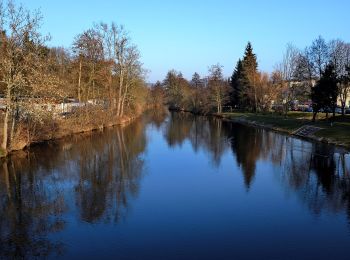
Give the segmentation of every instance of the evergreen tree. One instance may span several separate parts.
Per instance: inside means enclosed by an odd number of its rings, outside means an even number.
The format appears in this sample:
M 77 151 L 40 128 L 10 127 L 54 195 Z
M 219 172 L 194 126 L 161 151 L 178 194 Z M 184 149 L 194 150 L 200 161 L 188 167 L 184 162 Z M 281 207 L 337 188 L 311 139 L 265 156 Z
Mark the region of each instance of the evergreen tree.
M 335 71 L 334 64 L 330 64 L 326 66 L 325 71 L 321 75 L 320 79 L 315 86 L 311 89 L 311 95 L 313 110 L 313 121 L 315 121 L 316 116 L 318 112 L 322 109 L 329 110 L 327 109 L 332 109 L 333 113 L 333 117 L 335 114 L 335 110 L 337 101 L 338 93 L 337 77 Z
M 257 69 L 258 65 L 256 56 L 253 52 L 253 50 L 252 46 L 250 42 L 248 42 L 242 63 L 243 73 L 241 83 L 241 100 L 246 107 L 250 108 L 254 107 L 254 111 L 256 112 L 257 108 L 256 81 L 256 78 L 258 73 Z
M 193 86 L 197 88 L 201 86 L 202 82 L 200 75 L 196 72 L 195 72 L 192 77 L 191 83 L 192 85 Z
M 231 106 L 234 107 L 240 107 L 241 103 L 240 96 L 241 98 L 241 92 L 243 73 L 243 68 L 242 61 L 240 58 L 237 63 L 236 67 L 233 73 L 230 81 L 231 91 L 231 98 L 230 96 L 231 102 Z
M 258 66 L 256 55 L 256 54 L 253 53 L 253 49 L 251 44 L 249 41 L 246 47 L 244 56 L 243 61 L 243 65 L 245 69 L 250 69 L 248 70 L 256 71 Z

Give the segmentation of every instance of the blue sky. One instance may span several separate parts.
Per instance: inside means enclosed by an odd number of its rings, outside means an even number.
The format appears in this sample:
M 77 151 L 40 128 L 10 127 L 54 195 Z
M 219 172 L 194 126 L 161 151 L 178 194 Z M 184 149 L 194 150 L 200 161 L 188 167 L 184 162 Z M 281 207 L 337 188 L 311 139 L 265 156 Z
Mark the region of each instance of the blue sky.
M 91 27 L 94 22 L 114 22 L 125 25 L 133 40 L 139 47 L 144 65 L 150 72 L 148 78 L 150 82 L 163 79 L 168 69 L 175 69 L 181 71 L 188 79 L 196 71 L 202 75 L 206 75 L 209 65 L 219 63 L 224 66 L 224 72 L 226 76 L 230 75 L 238 59 L 242 56 L 246 43 L 250 40 L 258 57 L 259 69 L 265 71 L 271 71 L 276 63 L 280 60 L 287 43 L 292 42 L 298 47 L 303 48 L 311 43 L 318 35 L 322 35 L 326 40 L 337 38 L 350 42 L 350 0 L 335 0 L 331 1 L 317 0 L 269 0 L 232 1 L 226 0 L 178 0 L 174 1 L 166 0 L 102 0 L 98 1 L 86 0 L 62 0 L 58 1 L 40 0 L 16 0 L 32 10 L 40 8 L 44 18 L 42 31 L 51 35 L 52 39 L 49 45 L 70 47 L 74 36 Z

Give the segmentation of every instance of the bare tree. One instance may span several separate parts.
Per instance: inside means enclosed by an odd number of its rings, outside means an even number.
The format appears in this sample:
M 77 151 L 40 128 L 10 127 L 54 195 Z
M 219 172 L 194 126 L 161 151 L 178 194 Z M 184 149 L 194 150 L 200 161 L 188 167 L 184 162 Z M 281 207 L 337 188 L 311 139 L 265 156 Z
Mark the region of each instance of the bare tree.
M 27 105 L 34 100 L 30 97 L 46 94 L 50 96 L 50 86 L 54 83 L 54 79 L 49 76 L 45 78 L 46 70 L 45 62 L 48 51 L 43 45 L 47 38 L 42 36 L 38 31 L 41 19 L 41 15 L 37 12 L 31 13 L 21 6 L 17 6 L 10 0 L 6 6 L 2 6 L 0 11 L 1 49 L 0 53 L 1 57 L 0 67 L 1 79 L 1 83 L 4 87 L 5 97 L 5 107 L 6 105 L 3 127 L 3 136 L 1 148 L 6 152 L 13 136 L 9 136 L 9 122 L 11 122 L 11 129 L 10 133 L 14 134 L 14 129 L 21 116 L 19 110 L 25 116 L 24 109 L 34 108 L 34 104 Z M 18 109 L 21 105 L 23 109 Z M 36 115 L 34 112 L 30 114 Z M 28 116 L 25 120 L 29 120 Z
M 277 98 L 278 94 L 278 89 L 273 83 L 270 79 L 270 77 L 268 73 L 258 73 L 257 76 L 256 82 L 257 94 L 257 98 L 258 106 L 260 111 L 269 111 L 273 102 Z
M 338 82 L 339 98 L 341 105 L 342 113 L 343 117 L 345 114 L 345 110 L 346 102 L 350 93 L 350 89 L 349 84 L 347 81 L 347 67 L 350 66 L 350 44 L 347 44 L 343 41 L 338 39 L 336 40 L 332 40 L 329 44 L 329 48 L 330 60 L 334 66 L 337 77 Z
M 123 116 L 125 111 L 125 104 L 129 102 L 132 97 L 131 95 L 130 97 L 131 89 L 137 86 L 137 84 L 141 81 L 139 81 L 143 76 L 144 71 L 142 69 L 142 65 L 140 61 L 139 62 L 140 56 L 139 51 L 135 45 L 131 45 L 127 48 L 125 58 L 125 72 L 124 87 L 122 91 L 122 96 L 121 101 L 120 112 L 119 116 Z
M 91 96 L 92 96 L 93 101 L 96 97 L 96 71 L 98 63 L 103 60 L 103 40 L 101 36 L 98 31 L 93 29 L 90 29 L 77 36 L 73 44 L 73 49 L 77 54 L 79 61 L 78 87 L 78 98 L 81 102 L 81 90 L 82 68 L 82 63 L 84 59 L 89 67 L 87 90 L 85 90 L 85 97 L 88 101 Z
M 310 61 L 312 65 L 314 75 L 318 78 L 320 78 L 326 67 L 329 61 L 329 49 L 327 44 L 325 40 L 320 35 L 318 38 L 314 40 L 309 48 L 307 48 L 308 55 L 310 59 Z
M 225 81 L 223 77 L 222 70 L 222 66 L 219 64 L 215 64 L 217 65 L 212 65 L 209 69 L 209 79 L 208 84 L 209 92 L 211 99 L 213 102 L 216 108 L 216 112 L 218 113 L 222 113 L 222 108 L 229 99 L 228 90 L 228 82 Z
M 171 70 L 167 73 L 166 77 L 163 82 L 166 91 L 167 101 L 168 105 L 173 109 L 181 110 L 188 109 L 186 106 L 188 102 L 188 97 L 191 95 L 190 90 L 190 86 L 189 82 L 185 79 L 184 78 L 181 72 L 177 72 L 176 70 Z
M 295 100 L 295 86 L 296 88 L 295 75 L 298 64 L 298 59 L 300 52 L 292 43 L 287 44 L 285 54 L 284 52 L 282 63 L 278 64 L 276 69 L 280 75 L 281 85 L 282 86 L 280 89 L 282 92 L 282 101 L 284 109 L 284 112 L 286 115 Z
M 156 108 L 158 108 L 162 107 L 165 103 L 165 91 L 160 81 L 157 81 L 151 88 L 150 97 L 152 106 Z
M 11 0 L 5 4 L 0 0 L 0 92 L 4 97 L 1 101 L 4 108 L 2 130 L 1 150 L 5 153 L 11 150 L 20 149 L 33 142 L 55 137 L 58 125 L 63 125 L 59 134 L 63 135 L 68 132 L 76 131 L 76 127 L 87 129 L 104 126 L 116 118 L 132 112 L 140 112 L 146 105 L 146 99 L 149 91 L 145 85 L 145 72 L 142 67 L 139 52 L 122 26 L 101 24 L 83 32 L 76 37 L 72 47 L 74 56 L 65 48 L 49 48 L 45 44 L 49 38 L 40 34 L 41 16 L 40 12 L 30 12 L 22 6 L 16 6 Z M 92 101 L 93 105 L 85 106 L 85 113 L 80 114 L 81 109 L 75 104 L 69 105 L 69 111 L 62 111 L 59 103 L 64 102 L 68 98 L 77 96 L 80 101 Z M 104 109 L 108 98 L 110 110 Z M 94 116 L 101 112 L 107 112 L 99 117 Z M 61 112 L 69 112 L 68 117 Z
M 144 72 L 142 69 L 142 65 L 140 61 L 140 55 L 136 46 L 132 44 L 127 32 L 125 30 L 123 26 L 119 26 L 113 23 L 110 26 L 102 23 L 98 26 L 104 39 L 105 55 L 106 59 L 111 61 L 111 68 L 110 83 L 112 87 L 113 82 L 112 77 L 116 78 L 116 83 L 114 86 L 115 94 L 113 100 L 113 104 L 115 104 L 116 112 L 117 116 L 123 116 L 125 105 L 130 89 L 139 79 L 143 77 Z

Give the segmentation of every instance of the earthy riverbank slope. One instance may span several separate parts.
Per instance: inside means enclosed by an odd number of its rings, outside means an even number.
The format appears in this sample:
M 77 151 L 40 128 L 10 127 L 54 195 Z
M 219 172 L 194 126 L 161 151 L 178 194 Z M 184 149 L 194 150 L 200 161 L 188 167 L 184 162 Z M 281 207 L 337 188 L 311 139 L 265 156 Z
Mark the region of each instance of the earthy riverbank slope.
M 121 117 L 116 116 L 112 113 L 108 113 L 100 111 L 90 111 L 90 113 L 68 115 L 64 117 L 55 118 L 55 119 L 36 126 L 34 131 L 27 132 L 25 128 L 18 130 L 14 138 L 13 144 L 7 152 L 0 151 L 0 157 L 4 157 L 12 152 L 24 149 L 34 144 L 62 138 L 70 135 L 92 131 L 118 125 L 125 125 L 141 115 L 146 110 L 141 110 L 133 114 L 125 115 Z M 0 132 L 0 137 L 3 135 Z

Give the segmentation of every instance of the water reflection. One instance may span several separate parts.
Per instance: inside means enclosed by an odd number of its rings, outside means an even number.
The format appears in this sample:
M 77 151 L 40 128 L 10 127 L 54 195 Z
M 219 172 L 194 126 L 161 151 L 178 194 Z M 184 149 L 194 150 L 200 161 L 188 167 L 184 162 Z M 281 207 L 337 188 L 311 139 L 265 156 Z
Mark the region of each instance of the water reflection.
M 349 155 L 340 151 L 334 151 L 334 148 L 326 147 L 320 144 L 309 144 L 308 147 L 303 149 L 303 152 L 298 151 L 298 145 L 293 142 L 289 150 L 289 154 L 286 154 L 283 175 L 284 181 L 287 186 L 287 188 L 297 193 L 301 201 L 306 204 L 313 213 L 318 214 L 324 210 L 326 210 L 334 213 L 346 211 L 350 222 L 350 180 Z
M 53 235 L 70 229 L 70 222 L 75 218 L 87 225 L 100 223 L 119 224 L 127 218 L 135 200 L 139 195 L 141 179 L 145 176 L 145 160 L 162 160 L 162 158 L 147 158 L 147 147 L 155 144 L 147 142 L 148 131 L 156 131 L 156 135 L 161 135 L 170 149 L 184 149 L 183 144 L 188 142 L 194 153 L 204 152 L 206 157 L 214 168 L 221 167 L 224 156 L 229 155 L 232 164 L 240 171 L 233 174 L 242 174 L 244 186 L 247 194 L 253 192 L 255 178 L 261 174 L 261 165 L 270 165 L 278 184 L 266 184 L 281 186 L 286 192 L 295 194 L 299 202 L 306 206 L 309 212 L 317 215 L 326 212 L 347 214 L 350 222 L 350 156 L 345 151 L 321 144 L 307 142 L 269 131 L 226 122 L 218 119 L 195 116 L 185 113 L 152 112 L 148 113 L 142 118 L 123 128 L 115 128 L 102 132 L 76 136 L 57 142 L 32 148 L 30 151 L 18 153 L 1 162 L 0 173 L 0 257 L 21 258 L 31 258 L 41 256 L 64 255 L 68 245 Z M 155 128 L 146 128 L 151 124 Z
M 0 181 L 0 247 L 0 257 L 22 258 L 26 256 L 47 256 L 52 251 L 60 252 L 62 244 L 55 241 L 51 241 L 46 238 L 47 234 L 64 229 L 65 224 L 61 216 L 65 209 L 65 202 L 62 194 L 50 175 L 35 166 L 33 155 L 26 158 L 14 158 L 11 160 L 2 162 L 2 171 Z
M 0 174 L 0 257 L 26 258 L 39 256 L 58 255 L 62 254 L 64 247 L 63 241 L 54 241 L 49 238 L 51 233 L 63 230 L 66 226 L 64 219 L 64 214 L 73 199 L 81 221 L 92 223 L 99 221 L 110 222 L 118 222 L 121 218 L 125 217 L 129 207 L 129 200 L 137 195 L 144 162 L 142 156 L 146 146 L 146 138 L 144 128 L 145 121 L 140 120 L 124 128 L 115 128 L 104 132 L 78 136 L 43 147 L 35 147 L 28 152 L 19 153 L 2 162 L 2 170 Z M 72 195 L 66 187 L 71 187 L 73 191 Z
M 186 140 L 190 141 L 194 151 L 204 150 L 208 153 L 213 165 L 219 167 L 222 155 L 230 148 L 237 164 L 241 168 L 247 192 L 253 183 L 255 174 L 258 172 L 257 165 L 259 161 L 272 163 L 287 190 L 295 192 L 314 214 L 318 214 L 323 210 L 328 210 L 332 212 L 346 211 L 350 221 L 350 155 L 344 150 L 318 143 L 311 143 L 262 129 L 226 122 L 219 119 L 194 116 L 187 113 L 171 113 L 171 119 L 166 125 L 165 136 L 169 146 L 180 145 Z
M 103 218 L 106 222 L 112 220 L 116 222 L 125 215 L 124 211 L 128 209 L 128 203 L 129 197 L 133 197 L 137 195 L 139 188 L 139 181 L 142 174 L 143 160 L 139 155 L 144 151 L 146 144 L 146 139 L 144 133 L 143 124 L 139 122 L 131 125 L 124 129 L 118 128 L 114 131 L 110 131 L 97 138 L 93 136 L 94 140 L 89 142 L 82 142 L 79 148 L 80 152 L 75 161 L 78 166 L 78 183 L 75 188 L 76 196 L 76 202 L 80 212 L 81 219 L 87 222 L 92 223 L 99 221 Z
M 188 113 L 171 113 L 170 118 L 166 124 L 164 134 L 168 144 L 170 147 L 181 146 L 185 140 L 189 140 L 194 150 L 194 151 L 205 150 L 209 154 L 211 161 L 215 166 L 219 166 L 222 155 L 229 149 L 229 145 L 228 140 L 229 136 L 227 130 L 229 129 L 223 126 L 223 121 L 215 118 L 208 118 L 201 116 L 194 116 Z

